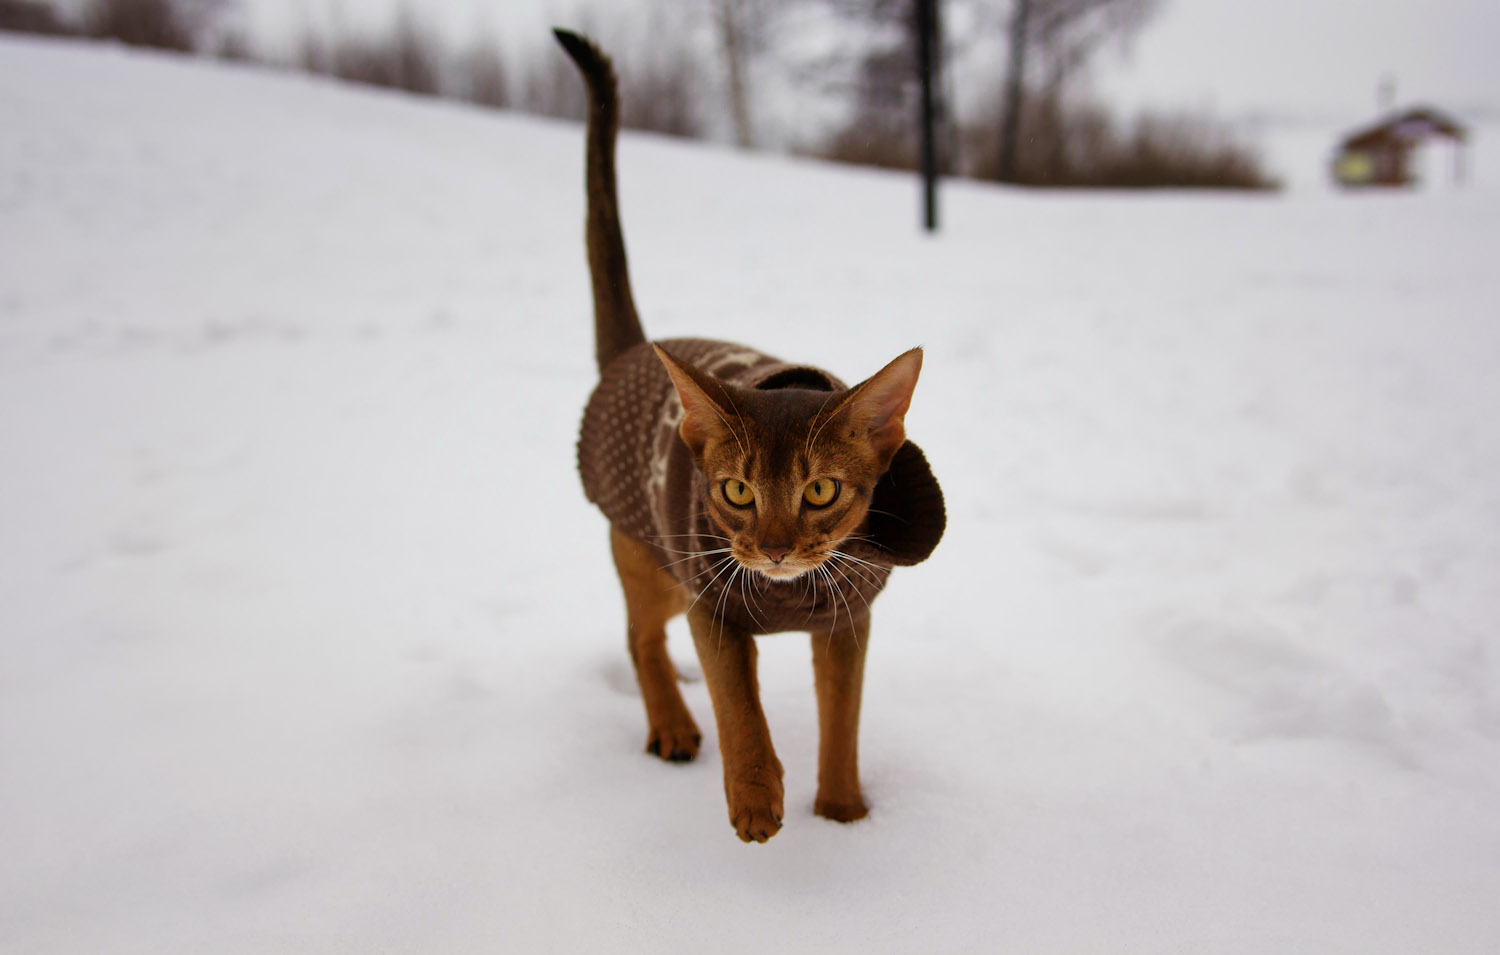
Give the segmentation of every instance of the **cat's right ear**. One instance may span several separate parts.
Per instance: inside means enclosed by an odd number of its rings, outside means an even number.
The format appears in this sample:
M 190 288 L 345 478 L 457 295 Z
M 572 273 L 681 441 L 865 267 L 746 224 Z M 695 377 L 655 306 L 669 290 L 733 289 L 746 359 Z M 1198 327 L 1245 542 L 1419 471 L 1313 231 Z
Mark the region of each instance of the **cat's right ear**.
M 705 448 L 710 442 L 730 440 L 735 434 L 729 422 L 734 405 L 723 384 L 716 379 L 687 363 L 678 360 L 658 345 L 653 344 L 653 349 L 668 373 L 685 411 L 679 430 L 682 439 L 696 456 L 701 456 Z
M 862 434 L 879 457 L 882 467 L 886 467 L 905 440 L 904 418 L 909 408 L 922 365 L 923 351 L 915 348 L 899 356 L 874 375 L 851 390 L 838 407 L 836 413 L 851 429 L 851 436 Z

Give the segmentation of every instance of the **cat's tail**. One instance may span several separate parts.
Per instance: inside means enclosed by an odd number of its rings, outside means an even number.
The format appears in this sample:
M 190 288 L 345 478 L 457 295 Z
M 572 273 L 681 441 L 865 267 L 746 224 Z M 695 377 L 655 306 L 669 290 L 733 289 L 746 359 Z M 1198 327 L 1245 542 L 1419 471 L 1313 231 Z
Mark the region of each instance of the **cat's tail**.
M 573 32 L 555 28 L 554 35 L 578 67 L 587 86 L 589 101 L 587 127 L 586 177 L 587 199 L 586 241 L 594 299 L 597 363 L 601 372 L 619 353 L 646 340 L 631 293 L 624 242 L 619 219 L 614 153 L 619 120 L 617 84 L 612 62 L 594 43 Z

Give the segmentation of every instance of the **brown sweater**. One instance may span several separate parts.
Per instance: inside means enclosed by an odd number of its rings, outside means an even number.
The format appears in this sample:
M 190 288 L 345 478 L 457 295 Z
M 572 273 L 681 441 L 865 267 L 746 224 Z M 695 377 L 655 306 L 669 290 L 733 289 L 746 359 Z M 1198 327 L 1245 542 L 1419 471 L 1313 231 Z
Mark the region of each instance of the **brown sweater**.
M 756 633 L 828 627 L 838 618 L 865 611 L 883 586 L 892 566 L 916 564 L 930 555 L 944 531 L 945 517 L 941 492 L 920 450 L 909 441 L 899 449 L 886 475 L 877 484 L 863 541 L 849 540 L 841 550 L 867 564 L 832 563 L 829 569 L 837 590 L 819 576 L 815 586 L 806 578 L 777 582 L 745 571 L 735 576 L 724 555 L 688 556 L 723 546 L 705 510 L 706 480 L 677 431 L 683 411 L 672 382 L 648 343 L 624 351 L 607 366 L 586 407 L 578 447 L 579 468 L 585 492 L 620 532 L 651 545 L 659 562 L 699 600 L 713 606 L 728 624 Z M 737 386 L 752 388 L 798 387 L 838 393 L 847 387 L 827 372 L 808 366 L 791 365 L 740 345 L 699 339 L 675 339 L 660 343 L 674 356 Z

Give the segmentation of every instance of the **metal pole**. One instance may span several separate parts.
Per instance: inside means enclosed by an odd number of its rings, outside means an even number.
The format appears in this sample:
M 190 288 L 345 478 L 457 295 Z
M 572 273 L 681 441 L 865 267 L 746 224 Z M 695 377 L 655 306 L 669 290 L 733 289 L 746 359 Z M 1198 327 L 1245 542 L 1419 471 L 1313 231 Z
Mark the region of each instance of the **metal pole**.
M 1004 182 L 1016 181 L 1016 164 L 1025 71 L 1025 55 L 1028 38 L 1028 23 L 1030 12 L 1030 0 L 1015 0 L 1011 17 L 1007 77 L 1002 101 L 1001 138 L 997 177 Z
M 921 84 L 921 153 L 923 186 L 924 226 L 926 231 L 932 232 L 937 230 L 937 170 L 935 83 L 934 69 L 937 39 L 935 35 L 937 0 L 916 0 L 916 14 L 918 21 L 918 55 Z

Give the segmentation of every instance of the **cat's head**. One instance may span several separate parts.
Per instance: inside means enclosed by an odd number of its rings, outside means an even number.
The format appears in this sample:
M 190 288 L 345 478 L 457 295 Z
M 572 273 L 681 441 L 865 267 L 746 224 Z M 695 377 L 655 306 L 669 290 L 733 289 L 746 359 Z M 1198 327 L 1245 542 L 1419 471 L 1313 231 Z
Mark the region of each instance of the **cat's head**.
M 922 365 L 921 349 L 908 350 L 866 381 L 843 393 L 792 387 L 764 390 L 733 386 L 656 348 L 682 402 L 684 415 L 678 431 L 707 479 L 707 512 L 740 565 L 774 579 L 793 579 L 821 565 L 845 540 L 862 533 L 876 486 L 905 440 L 904 420 Z

